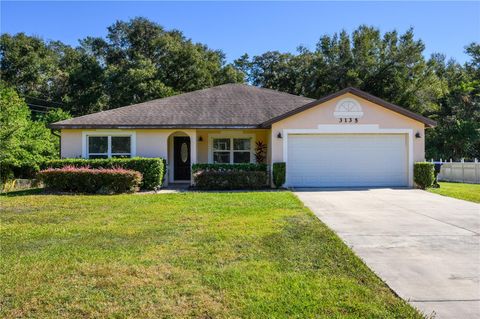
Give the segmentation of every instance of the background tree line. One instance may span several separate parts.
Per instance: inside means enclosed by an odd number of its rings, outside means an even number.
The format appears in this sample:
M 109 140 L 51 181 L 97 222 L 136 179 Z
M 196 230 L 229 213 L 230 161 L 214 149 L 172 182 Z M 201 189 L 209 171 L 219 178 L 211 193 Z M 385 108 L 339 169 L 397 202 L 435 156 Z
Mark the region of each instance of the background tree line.
M 13 35 L 3 33 L 0 38 L 1 113 L 0 118 L 1 159 L 3 167 L 9 166 L 24 172 L 28 162 L 40 158 L 58 156 L 58 144 L 45 125 L 54 121 L 213 86 L 225 83 L 242 82 L 313 98 L 317 98 L 349 86 L 354 86 L 399 105 L 437 120 L 440 125 L 427 133 L 427 157 L 456 159 L 480 157 L 480 47 L 478 43 L 467 44 L 466 51 L 471 59 L 463 65 L 438 53 L 426 59 L 423 54 L 425 47 L 422 41 L 415 39 L 413 29 L 400 34 L 396 31 L 382 33 L 374 27 L 361 26 L 351 34 L 342 31 L 338 34 L 322 36 L 313 51 L 300 46 L 295 54 L 272 51 L 256 56 L 244 55 L 228 65 L 222 51 L 209 49 L 206 45 L 193 42 L 177 30 L 166 30 L 161 26 L 144 18 L 136 18 L 129 21 L 118 21 L 109 27 L 106 38 L 91 37 L 83 38 L 75 48 L 58 41 L 48 41 L 21 33 Z M 28 147 L 20 141 L 33 140 Z M 13 123 L 23 128 L 15 130 Z M 30 158 L 22 164 L 18 162 Z

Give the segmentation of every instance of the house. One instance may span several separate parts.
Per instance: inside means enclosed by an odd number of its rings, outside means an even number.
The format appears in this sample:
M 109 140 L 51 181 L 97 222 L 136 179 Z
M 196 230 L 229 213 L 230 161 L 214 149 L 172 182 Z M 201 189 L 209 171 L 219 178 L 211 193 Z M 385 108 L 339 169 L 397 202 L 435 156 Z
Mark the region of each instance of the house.
M 191 181 L 191 163 L 250 163 L 255 161 L 255 141 L 263 141 L 267 146 L 267 163 L 286 162 L 286 187 L 322 187 L 413 186 L 413 162 L 424 160 L 425 128 L 435 126 L 434 121 L 378 98 L 355 88 L 347 88 L 317 100 L 242 84 L 227 84 L 74 118 L 51 124 L 52 128 L 61 130 L 61 156 L 65 158 L 149 157 L 163 157 L 168 161 L 168 183 Z

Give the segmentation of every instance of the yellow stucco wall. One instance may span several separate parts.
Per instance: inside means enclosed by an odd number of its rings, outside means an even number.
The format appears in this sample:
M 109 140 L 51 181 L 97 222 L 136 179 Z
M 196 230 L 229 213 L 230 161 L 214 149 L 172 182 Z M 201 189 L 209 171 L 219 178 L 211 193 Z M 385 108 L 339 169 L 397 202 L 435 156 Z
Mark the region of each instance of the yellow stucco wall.
M 421 138 L 413 138 L 413 157 L 414 161 L 423 161 L 425 156 L 424 151 L 425 144 L 424 124 L 378 105 L 351 94 L 346 94 L 304 111 L 273 124 L 271 132 L 272 154 L 272 158 L 273 162 L 279 162 L 283 161 L 283 140 L 276 137 L 285 129 L 317 129 L 319 125 L 326 124 L 350 126 L 357 126 L 367 124 L 378 124 L 380 129 L 412 129 L 414 135 L 417 131 L 421 134 Z M 359 102 L 364 113 L 362 118 L 360 118 L 358 123 L 339 123 L 339 120 L 335 118 L 333 114 L 337 103 L 343 98 L 352 98 Z
M 82 132 L 96 132 L 100 133 L 113 132 L 135 132 L 136 138 L 136 155 L 144 157 L 162 157 L 169 161 L 169 143 L 169 137 L 175 135 L 191 135 L 196 134 L 197 148 L 196 152 L 197 156 L 196 163 L 208 163 L 208 145 L 211 135 L 224 134 L 249 134 L 254 135 L 254 143 L 259 140 L 268 143 L 269 134 L 269 130 L 264 129 L 246 130 L 228 130 L 224 129 L 220 130 L 198 130 L 192 129 L 188 130 L 174 129 L 148 129 L 126 130 L 101 130 L 87 129 L 83 130 L 77 129 L 63 129 L 61 132 L 61 151 L 62 157 L 69 158 L 82 157 Z M 199 137 L 202 137 L 202 141 L 199 141 Z
M 239 129 L 235 129 L 228 130 L 224 129 L 214 130 L 204 130 L 198 129 L 197 132 L 197 159 L 198 163 L 208 163 L 209 142 L 211 139 L 212 135 L 231 135 L 242 134 L 253 135 L 254 137 L 252 148 L 255 149 L 255 141 L 261 141 L 267 144 L 269 135 L 269 130 L 263 129 L 244 129 L 246 130 Z M 198 141 L 198 140 L 201 136 L 203 141 Z
M 61 157 L 66 158 L 78 158 L 82 157 L 82 130 L 76 129 L 62 129 L 61 132 Z

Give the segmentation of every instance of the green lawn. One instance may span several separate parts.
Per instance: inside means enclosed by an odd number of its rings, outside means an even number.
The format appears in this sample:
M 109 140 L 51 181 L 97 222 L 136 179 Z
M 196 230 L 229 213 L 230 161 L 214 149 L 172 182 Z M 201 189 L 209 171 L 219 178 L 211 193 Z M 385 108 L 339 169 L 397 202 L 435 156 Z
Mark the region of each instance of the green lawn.
M 30 317 L 35 318 L 246 318 L 421 318 L 420 314 L 396 296 L 327 227 L 318 220 L 290 192 L 253 192 L 249 193 L 192 193 L 153 195 L 84 196 L 32 195 L 0 198 L 1 235 L 0 282 L 0 318 Z
M 480 184 L 451 183 L 447 182 L 440 182 L 440 188 L 434 188 L 428 189 L 430 192 L 442 195 L 456 198 L 474 202 L 480 203 Z

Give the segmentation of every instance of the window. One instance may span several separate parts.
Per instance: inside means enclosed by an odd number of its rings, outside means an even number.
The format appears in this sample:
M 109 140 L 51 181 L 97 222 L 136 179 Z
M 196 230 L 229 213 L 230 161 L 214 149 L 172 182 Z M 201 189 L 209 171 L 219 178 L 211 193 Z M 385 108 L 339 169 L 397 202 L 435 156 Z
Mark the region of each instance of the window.
M 131 157 L 132 153 L 131 152 L 131 136 L 87 136 L 87 157 L 92 159 L 97 158 L 124 158 Z
M 251 155 L 251 138 L 213 138 L 213 163 L 250 163 Z
M 108 137 L 106 136 L 89 136 L 88 139 L 88 158 L 108 158 Z

